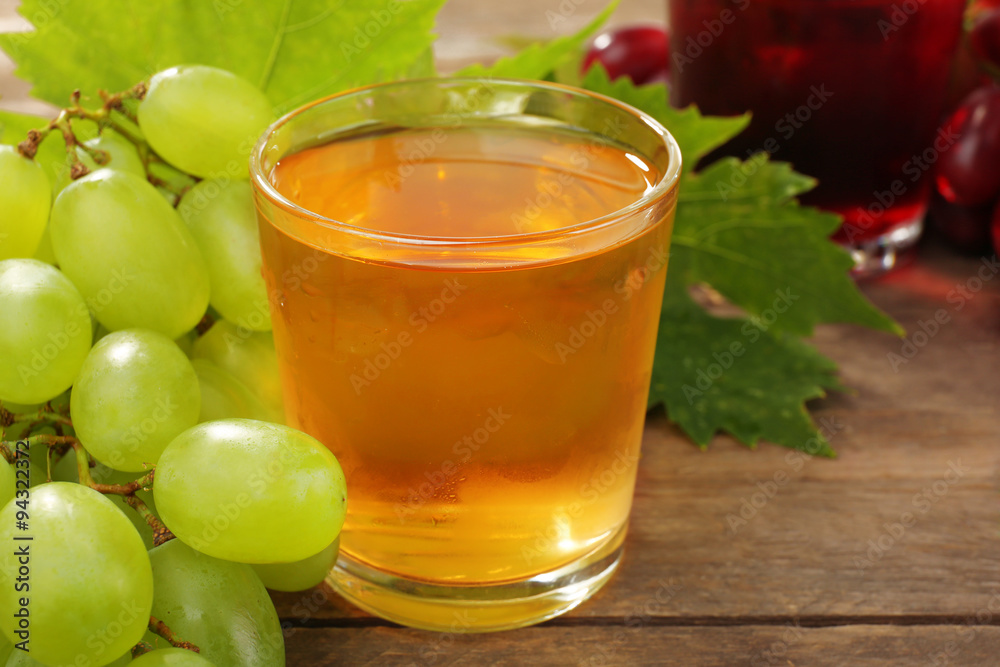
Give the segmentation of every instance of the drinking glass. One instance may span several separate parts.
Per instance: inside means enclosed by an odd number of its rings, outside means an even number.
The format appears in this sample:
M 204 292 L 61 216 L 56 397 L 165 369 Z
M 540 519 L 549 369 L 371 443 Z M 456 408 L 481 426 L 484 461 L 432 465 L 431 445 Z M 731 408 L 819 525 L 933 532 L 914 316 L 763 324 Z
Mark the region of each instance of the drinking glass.
M 332 583 L 341 594 L 365 610 L 408 626 L 449 631 L 485 631 L 523 626 L 555 616 L 579 604 L 609 579 L 621 557 L 639 457 L 681 160 L 676 142 L 656 120 L 613 99 L 549 83 L 480 79 L 426 79 L 359 89 L 312 103 L 277 121 L 257 144 L 250 163 L 288 421 L 326 444 L 339 459 L 348 481 L 348 513 Z
M 929 173 L 941 152 L 955 140 L 940 127 L 948 75 L 960 34 L 965 0 L 670 0 L 672 88 L 670 101 L 676 106 L 697 105 L 705 114 L 722 115 L 754 112 L 749 128 L 717 153 L 745 158 L 763 150 L 780 160 L 792 162 L 797 170 L 819 179 L 818 187 L 801 198 L 803 202 L 842 214 L 845 223 L 835 237 L 853 253 L 858 274 L 876 274 L 896 266 L 901 254 L 919 240 L 928 200 Z

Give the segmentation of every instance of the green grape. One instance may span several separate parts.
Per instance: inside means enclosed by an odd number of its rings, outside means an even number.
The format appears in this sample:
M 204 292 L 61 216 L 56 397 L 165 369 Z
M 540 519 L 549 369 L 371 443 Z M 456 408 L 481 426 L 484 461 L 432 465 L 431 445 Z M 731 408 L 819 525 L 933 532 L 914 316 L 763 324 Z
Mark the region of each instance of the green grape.
M 253 564 L 252 567 L 266 587 L 272 590 L 286 592 L 294 592 L 303 591 L 318 585 L 323 582 L 336 562 L 339 551 L 339 537 L 322 551 L 308 558 L 290 563 Z
M 284 423 L 281 382 L 273 338 L 271 332 L 255 332 L 244 329 L 226 320 L 220 320 L 195 342 L 193 349 L 193 359 L 201 358 L 210 361 L 220 368 L 230 373 L 254 393 L 270 414 L 269 422 Z
M 77 458 L 74 451 L 70 450 L 55 463 L 52 467 L 52 481 L 72 482 L 77 483 L 79 480 Z
M 139 329 L 129 329 L 109 334 L 97 343 L 81 367 L 71 397 L 71 412 L 77 436 L 91 454 L 116 470 L 139 472 L 156 463 L 161 453 L 173 438 L 197 422 L 200 406 L 200 393 L 197 376 L 188 359 L 173 341 L 156 332 Z
M 93 344 L 96 345 L 98 341 L 102 339 L 110 333 L 112 333 L 102 324 L 98 323 L 94 329 L 93 338 Z
M 193 352 L 193 346 L 198 337 L 197 330 L 193 329 L 174 339 L 174 341 L 184 353 L 184 354 L 190 358 Z
M 176 212 L 149 183 L 133 174 L 102 169 L 78 180 L 66 187 L 55 200 L 50 221 L 53 249 L 62 269 L 80 290 L 99 321 L 112 331 L 136 327 L 152 329 L 173 339 L 193 328 L 204 314 L 209 299 L 209 285 L 207 268 L 194 240 Z
M 108 154 L 109 161 L 103 165 L 97 164 L 88 152 L 79 147 L 75 150 L 80 160 L 91 173 L 103 168 L 130 173 L 146 180 L 146 171 L 141 159 L 133 144 L 123 137 L 111 130 L 106 130 L 101 134 L 82 143 L 89 148 L 103 150 Z M 60 176 L 58 187 L 62 189 L 71 183 L 68 170 Z
M 50 265 L 31 259 L 0 260 L 0 311 L 3 321 L 0 331 L 0 400 L 27 404 L 42 403 L 59 395 L 71 385 L 91 345 L 91 331 L 88 310 L 81 294 L 65 275 Z
M 272 108 L 264 94 L 247 81 L 227 71 L 211 67 L 197 65 L 175 67 L 159 72 L 151 78 L 148 91 L 138 110 L 139 125 L 150 146 L 170 163 L 181 170 L 203 178 L 220 177 L 224 175 L 246 177 L 248 170 L 248 157 L 258 138 L 273 119 Z
M 106 497 L 129 519 L 142 539 L 145 546 L 148 550 L 153 547 L 153 530 L 137 511 L 130 507 L 121 495 L 107 495 Z M 127 484 L 141 476 L 141 474 L 118 471 L 99 463 L 90 470 L 91 477 L 95 482 L 103 484 Z M 60 481 L 78 483 L 79 479 L 77 459 L 72 449 L 53 467 L 52 477 L 54 481 Z M 136 494 L 148 507 L 155 515 L 155 504 L 152 497 L 152 493 L 148 491 L 140 491 Z
M 285 664 L 284 645 L 281 626 L 273 604 L 263 585 L 248 565 L 217 559 L 197 552 L 178 540 L 172 540 L 150 551 L 156 593 L 152 614 L 165 622 L 178 637 L 199 647 L 202 656 L 219 667 L 281 667 Z M 155 647 L 165 646 L 165 641 L 148 633 L 145 638 Z
M 179 648 L 170 648 L 166 649 L 160 649 L 144 654 L 130 663 L 136 667 L 217 667 L 213 663 L 193 651 Z
M 243 418 L 270 421 L 271 414 L 248 388 L 230 373 L 221 369 L 206 359 L 193 359 L 192 364 L 198 377 L 201 396 L 201 407 L 198 419 L 199 423 L 230 418 Z
M 50 226 L 47 223 L 38 246 L 33 256 L 33 258 L 51 265 L 56 265 L 57 263 L 52 247 L 51 240 Z
M 49 665 L 89 664 L 99 667 L 112 662 L 140 640 L 148 623 L 153 597 L 153 578 L 149 557 L 137 533 L 111 502 L 96 491 L 78 484 L 54 482 L 39 486 L 31 492 L 29 530 L 23 532 L 15 529 L 19 500 L 11 501 L 0 512 L 0 543 L 11 546 L 0 551 L 0 570 L 7 580 L 0 589 L 0 628 L 15 643 L 23 641 L 15 614 L 21 610 L 18 598 L 25 596 L 28 589 L 16 590 L 12 583 L 18 575 L 19 565 L 15 537 L 30 535 L 30 651 L 33 658 Z
M 0 145 L 0 230 L 0 259 L 31 257 L 36 251 L 46 226 L 51 204 L 51 185 L 42 167 L 35 161 L 24 157 L 12 146 Z
M 227 320 L 238 323 L 251 330 L 266 331 L 271 329 L 266 286 L 263 278 L 259 235 L 251 187 L 248 182 L 228 180 L 204 180 L 184 195 L 178 206 L 179 213 L 188 226 L 206 260 L 210 276 L 211 290 L 211 305 Z
M 161 518 L 176 536 L 194 548 L 215 557 L 247 563 L 289 562 L 304 559 L 322 550 L 336 538 L 344 521 L 346 494 L 344 475 L 333 453 L 312 437 L 288 427 L 245 419 L 232 419 L 201 424 L 181 434 L 164 450 L 157 467 L 154 495 Z
M 4 633 L 0 633 L 0 664 L 5 664 L 8 659 L 14 650 L 13 645 Z
M 0 662 L 5 667 L 48 667 L 43 663 L 33 659 L 32 654 L 16 649 L 15 650 L 12 645 L 10 654 L 5 663 Z M 107 667 L 121 667 L 131 663 L 131 653 L 130 651 L 108 664 Z
M 7 504 L 10 500 L 14 498 L 16 493 L 16 475 L 14 467 L 4 460 L 0 460 L 0 507 Z

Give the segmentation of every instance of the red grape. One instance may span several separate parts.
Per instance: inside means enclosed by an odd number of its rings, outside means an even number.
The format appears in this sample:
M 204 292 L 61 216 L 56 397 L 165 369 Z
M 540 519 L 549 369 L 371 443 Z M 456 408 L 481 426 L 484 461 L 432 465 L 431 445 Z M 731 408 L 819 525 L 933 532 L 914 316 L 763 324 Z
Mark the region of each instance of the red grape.
M 948 241 L 950 245 L 963 252 L 977 254 L 988 248 L 990 243 L 990 218 L 993 210 L 991 206 L 965 207 L 949 203 L 937 193 L 932 193 L 927 217 L 929 225 Z
M 948 120 L 945 136 L 952 132 L 957 138 L 953 144 L 943 152 L 938 161 L 935 180 L 938 190 L 949 202 L 965 206 L 978 206 L 994 200 L 1000 192 L 1000 87 L 989 85 L 977 89 L 970 94 Z
M 669 73 L 668 52 L 668 35 L 662 27 L 645 25 L 623 27 L 601 33 L 593 41 L 585 56 L 582 67 L 584 72 L 596 61 L 601 62 L 612 80 L 622 76 L 629 76 L 636 85 L 645 84 L 655 78 L 660 80 Z
M 1000 8 L 991 8 L 976 14 L 969 35 L 973 51 L 980 60 L 1000 69 Z

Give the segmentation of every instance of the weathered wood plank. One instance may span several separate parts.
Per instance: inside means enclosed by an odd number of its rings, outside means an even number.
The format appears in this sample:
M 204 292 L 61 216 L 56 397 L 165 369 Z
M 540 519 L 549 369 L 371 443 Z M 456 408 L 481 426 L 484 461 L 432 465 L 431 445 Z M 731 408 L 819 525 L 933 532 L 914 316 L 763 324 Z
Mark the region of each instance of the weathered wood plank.
M 483 666 L 566 665 L 589 667 L 618 665 L 749 666 L 791 666 L 939 665 L 980 667 L 997 664 L 1000 654 L 1000 628 L 993 626 L 853 626 L 805 629 L 791 621 L 786 625 L 723 627 L 580 627 L 546 626 L 486 635 L 444 635 L 397 628 L 333 629 L 300 629 L 289 644 L 288 667 L 342 665 L 479 667 Z

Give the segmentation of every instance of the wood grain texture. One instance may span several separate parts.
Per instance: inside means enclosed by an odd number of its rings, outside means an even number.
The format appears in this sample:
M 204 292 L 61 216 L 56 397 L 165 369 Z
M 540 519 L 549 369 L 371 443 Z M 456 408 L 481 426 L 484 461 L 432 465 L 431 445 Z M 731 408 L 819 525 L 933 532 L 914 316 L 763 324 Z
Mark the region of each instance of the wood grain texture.
M 1000 276 L 962 300 L 948 298 L 988 263 L 927 249 L 915 265 L 864 289 L 913 334 L 942 307 L 952 317 L 895 373 L 886 356 L 901 351 L 901 339 L 851 327 L 822 327 L 815 344 L 841 364 L 843 378 L 857 393 L 817 401 L 816 418 L 829 426 L 837 460 L 809 458 L 766 443 L 755 452 L 721 436 L 704 453 L 690 444 L 659 413 L 649 416 L 625 560 L 617 576 L 595 598 L 567 616 L 536 628 L 480 637 L 454 637 L 442 643 L 439 636 L 398 628 L 354 610 L 327 591 L 276 597 L 280 614 L 290 623 L 289 664 L 323 664 L 328 651 L 353 664 L 424 664 L 412 656 L 434 649 L 432 664 L 585 664 L 603 646 L 615 646 L 616 627 L 631 639 L 614 654 L 592 664 L 748 664 L 791 623 L 811 628 L 783 659 L 759 664 L 926 664 L 952 640 L 962 649 L 954 655 L 942 654 L 937 664 L 1000 665 L 1000 501 L 1000 377 Z M 990 626 L 969 634 L 966 624 Z
M 598 626 L 594 627 L 547 626 L 490 635 L 437 635 L 418 631 L 386 628 L 301 630 L 287 652 L 289 666 L 358 666 L 521 667 L 525 665 L 574 665 L 582 667 L 617 665 L 641 666 L 728 667 L 733 665 L 768 666 L 852 667 L 894 665 L 940 665 L 978 667 L 996 664 L 1000 651 L 1000 628 L 989 626 L 917 626 L 861 625 L 809 629 L 789 622 L 778 625 L 725 627 Z

